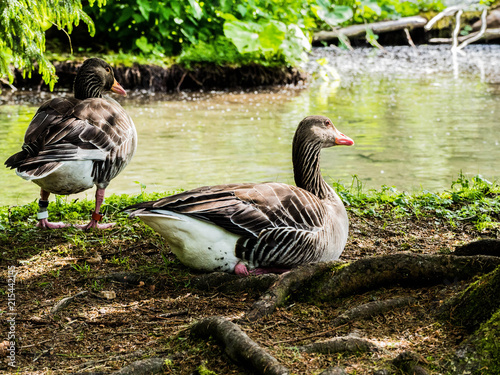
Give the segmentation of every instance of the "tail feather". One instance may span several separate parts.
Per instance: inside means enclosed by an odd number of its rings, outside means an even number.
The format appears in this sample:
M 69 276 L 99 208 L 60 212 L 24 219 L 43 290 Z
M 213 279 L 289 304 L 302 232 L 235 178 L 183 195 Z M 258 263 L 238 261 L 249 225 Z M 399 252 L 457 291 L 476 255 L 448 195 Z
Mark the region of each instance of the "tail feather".
M 33 165 L 23 165 L 18 168 L 16 172 L 19 176 L 26 180 L 31 180 L 43 178 L 58 169 L 63 164 L 58 162 L 52 162 L 48 163 L 40 164 L 40 163 Z
M 27 151 L 23 150 L 15 154 L 8 158 L 5 162 L 6 167 L 13 169 L 17 168 L 22 165 L 25 160 L 29 157 L 29 153 Z

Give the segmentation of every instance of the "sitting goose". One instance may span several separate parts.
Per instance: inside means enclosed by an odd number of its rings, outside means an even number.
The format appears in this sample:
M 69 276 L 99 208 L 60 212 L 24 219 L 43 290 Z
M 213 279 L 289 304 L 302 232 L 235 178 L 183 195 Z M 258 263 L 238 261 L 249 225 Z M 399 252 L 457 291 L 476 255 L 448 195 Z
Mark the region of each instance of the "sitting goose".
M 293 163 L 296 186 L 280 183 L 236 184 L 202 187 L 153 201 L 141 203 L 126 208 L 132 215 L 140 218 L 165 238 L 173 253 L 186 265 L 199 270 L 234 272 L 239 275 L 260 274 L 271 272 L 284 272 L 301 264 L 339 259 L 346 243 L 348 234 L 348 217 L 342 201 L 335 192 L 323 179 L 320 172 L 320 152 L 322 148 L 338 145 L 354 145 L 353 141 L 335 128 L 330 119 L 320 116 L 310 116 L 301 121 L 297 128 L 293 142 Z
M 48 221 L 48 200 L 50 193 L 67 195 L 81 192 L 90 188 L 95 184 L 97 186 L 95 208 L 89 223 L 78 227 L 83 229 L 96 228 L 108 228 L 114 224 L 98 224 L 101 219 L 100 208 L 104 199 L 105 189 L 113 178 L 119 174 L 130 161 L 136 149 L 137 137 L 134 123 L 119 103 L 108 97 L 103 97 L 103 92 L 112 91 L 125 97 L 126 92 L 115 79 L 112 68 L 103 60 L 96 58 L 89 58 L 83 63 L 76 76 L 74 83 L 74 98 L 55 98 L 44 103 L 38 110 L 27 129 L 21 151 L 13 155 L 5 162 L 6 166 L 16 170 L 17 174 L 24 179 L 32 181 L 41 187 L 37 227 L 46 228 L 60 228 L 68 225 L 61 223 L 52 223 Z

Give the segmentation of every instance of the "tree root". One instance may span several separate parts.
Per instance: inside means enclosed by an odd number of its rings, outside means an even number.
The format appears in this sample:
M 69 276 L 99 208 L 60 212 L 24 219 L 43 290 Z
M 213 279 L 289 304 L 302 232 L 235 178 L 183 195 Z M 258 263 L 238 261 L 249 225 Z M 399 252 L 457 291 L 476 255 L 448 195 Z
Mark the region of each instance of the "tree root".
M 168 358 L 162 358 L 154 357 L 141 360 L 134 362 L 119 370 L 111 373 L 114 375 L 146 375 L 159 373 L 163 370 L 165 366 L 165 362 L 168 361 Z
M 337 298 L 382 287 L 400 285 L 414 287 L 418 287 L 438 284 L 447 280 L 451 281 L 468 279 L 478 274 L 488 273 L 500 265 L 500 258 L 488 256 L 465 256 L 461 257 L 446 255 L 436 255 L 402 253 L 382 256 L 367 257 L 348 264 L 337 261 L 313 264 L 299 267 L 286 274 L 281 275 L 265 294 L 255 303 L 245 316 L 246 320 L 255 321 L 272 312 L 278 307 L 292 300 L 313 300 L 328 301 Z
M 317 342 L 299 347 L 298 350 L 310 353 L 332 354 L 335 353 L 357 353 L 374 352 L 380 350 L 378 346 L 366 339 L 350 336 L 345 336 L 341 337 L 337 337 L 323 341 Z
M 480 255 L 484 255 L 495 256 L 500 257 L 500 240 L 496 239 L 482 239 L 477 241 L 476 241 L 457 247 L 453 255 L 465 256 Z
M 260 293 L 267 291 L 272 284 L 279 278 L 279 275 L 273 274 L 267 274 L 256 276 L 243 277 L 223 272 L 215 272 L 204 274 L 192 280 L 191 285 L 196 288 L 202 290 L 215 291 L 225 293 L 237 293 L 242 291 L 246 292 L 250 291 Z
M 335 326 L 341 325 L 349 322 L 355 320 L 367 319 L 373 316 L 378 315 L 391 310 L 397 308 L 411 304 L 417 300 L 412 297 L 401 297 L 386 300 L 370 302 L 356 307 L 346 311 L 337 317 L 332 323 Z
M 307 282 L 330 271 L 335 266 L 343 263 L 339 262 L 326 262 L 307 265 L 299 267 L 289 272 L 279 275 L 277 280 L 261 298 L 256 302 L 255 302 L 250 311 L 246 313 L 245 318 L 250 321 L 255 321 L 266 315 L 271 313 L 279 306 L 283 305 L 285 301 L 290 295 L 290 294 L 299 289 Z
M 273 375 L 282 375 L 289 374 L 289 370 L 283 366 L 272 356 L 251 339 L 242 331 L 238 325 L 229 321 L 222 317 L 209 317 L 199 321 L 192 326 L 190 331 L 193 336 L 203 338 L 213 337 L 221 344 L 225 347 L 226 354 L 234 361 L 241 364 L 246 368 L 253 368 L 256 374 Z

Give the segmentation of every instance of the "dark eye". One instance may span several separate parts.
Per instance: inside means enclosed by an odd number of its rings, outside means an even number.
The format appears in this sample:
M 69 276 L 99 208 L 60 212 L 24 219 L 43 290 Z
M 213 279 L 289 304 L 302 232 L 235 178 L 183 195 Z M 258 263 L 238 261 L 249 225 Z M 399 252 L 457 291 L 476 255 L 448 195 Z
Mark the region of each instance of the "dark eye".
M 105 68 L 106 72 L 110 73 L 110 69 L 111 68 L 107 67 Z
M 332 125 L 332 124 L 328 119 L 325 123 L 325 126 L 328 127 Z

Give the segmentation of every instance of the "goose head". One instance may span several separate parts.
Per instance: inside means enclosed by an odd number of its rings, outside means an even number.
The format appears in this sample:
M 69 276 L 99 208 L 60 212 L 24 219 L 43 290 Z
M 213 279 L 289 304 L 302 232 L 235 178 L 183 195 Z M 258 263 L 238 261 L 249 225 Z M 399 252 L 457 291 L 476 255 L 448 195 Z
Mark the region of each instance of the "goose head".
M 329 118 L 322 116 L 309 116 L 300 121 L 293 140 L 293 152 L 292 157 L 293 161 L 294 177 L 297 186 L 307 190 L 322 199 L 334 196 L 331 189 L 321 176 L 320 167 L 320 155 L 321 149 L 338 145 L 344 145 L 349 146 L 354 144 L 354 141 L 350 138 L 338 131 Z
M 103 60 L 98 58 L 91 58 L 84 61 L 78 72 L 74 82 L 74 90 L 75 98 L 83 100 L 89 98 L 98 98 L 102 97 L 103 93 L 111 91 L 126 97 L 126 93 L 122 86 L 117 82 L 114 76 L 113 70 L 110 65 Z
M 294 144 L 299 143 L 309 143 L 317 145 L 321 148 L 325 148 L 340 145 L 344 145 L 349 146 L 354 144 L 353 140 L 336 129 L 332 122 L 329 118 L 322 116 L 308 116 L 302 120 L 298 126 L 294 139 Z

